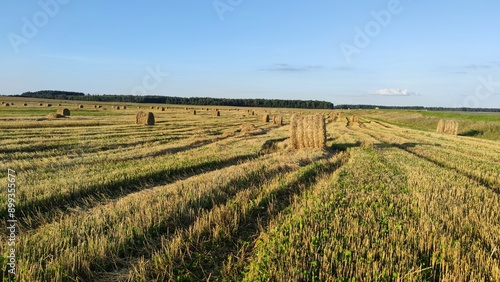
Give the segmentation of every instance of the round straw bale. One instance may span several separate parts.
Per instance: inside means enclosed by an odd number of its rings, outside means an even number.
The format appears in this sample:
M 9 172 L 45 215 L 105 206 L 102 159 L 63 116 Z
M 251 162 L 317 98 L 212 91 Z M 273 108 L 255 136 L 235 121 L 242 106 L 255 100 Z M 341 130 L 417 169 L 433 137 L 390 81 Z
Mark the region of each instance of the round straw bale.
M 137 113 L 136 118 L 136 124 L 147 125 L 154 125 L 155 123 L 155 121 L 154 114 L 151 112 L 146 113 L 146 112 L 141 111 Z
M 57 110 L 57 114 L 59 114 L 65 116 L 70 116 L 70 110 L 66 108 L 62 108 L 64 109 L 59 109 Z

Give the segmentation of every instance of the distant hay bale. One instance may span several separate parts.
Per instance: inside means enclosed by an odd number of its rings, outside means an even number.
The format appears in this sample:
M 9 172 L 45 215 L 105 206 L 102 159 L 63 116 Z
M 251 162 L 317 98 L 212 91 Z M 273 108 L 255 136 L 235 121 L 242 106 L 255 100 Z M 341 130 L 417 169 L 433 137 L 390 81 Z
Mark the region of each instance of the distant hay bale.
M 59 102 L 58 106 L 62 106 L 61 102 L 60 104 Z
M 77 106 L 79 107 L 77 108 L 81 108 L 80 109 L 85 107 L 81 104 Z
M 282 126 L 283 124 L 283 117 L 281 116 L 275 116 L 273 119 L 273 123 L 276 125 Z
M 70 110 L 66 108 L 62 109 L 58 109 L 57 111 L 57 115 L 58 114 L 65 116 L 70 116 Z
M 9 107 L 11 105 L 9 103 L 5 103 L 5 107 Z
M 141 111 L 137 113 L 136 118 L 136 124 L 145 125 L 154 125 L 155 123 L 155 121 L 154 114 L 151 112 L 146 113 L 146 112 Z
M 39 103 L 39 106 L 43 106 L 43 104 L 41 103 Z
M 254 125 L 249 123 L 245 123 L 240 126 L 240 135 L 257 135 L 264 134 L 265 132 L 263 129 L 259 128 L 258 128 Z
M 185 107 L 186 112 L 188 110 L 190 109 L 187 107 Z
M 359 125 L 359 117 L 357 116 L 353 116 L 349 117 L 346 117 L 347 121 L 347 126 L 350 126 Z
M 99 109 L 103 107 L 102 105 L 98 105 L 98 107 Z
M 151 105 L 150 109 L 154 109 L 153 105 L 152 107 Z
M 193 110 L 193 115 L 196 115 L 197 113 L 197 111 L 195 110 Z
M 1 104 L 4 105 L 6 103 L 2 101 Z
M 458 126 L 459 126 L 457 121 L 449 120 L 445 120 L 441 119 L 438 123 L 436 132 L 441 133 L 453 135 L 457 135 L 458 133 Z
M 220 116 L 220 111 L 216 110 L 218 111 L 214 111 L 213 114 L 215 116 Z
M 50 104 L 45 105 L 48 107 L 52 107 L 52 104 L 48 103 Z
M 165 111 L 165 107 L 160 107 L 161 112 L 162 111 Z
M 26 103 L 24 103 L 23 106 L 28 106 L 28 104 Z
M 97 105 L 93 105 L 94 108 L 97 108 Z
M 325 121 L 324 117 L 320 114 L 305 116 L 292 115 L 290 123 L 291 123 L 291 127 L 290 131 L 291 135 L 290 142 L 291 147 L 295 149 L 310 148 L 324 148 L 326 145 L 326 128 Z
M 249 113 L 253 116 L 256 114 L 254 113 L 256 112 L 252 111 Z
M 47 118 L 52 119 L 60 118 L 64 118 L 66 116 L 56 113 L 49 113 L 47 116 Z
M 116 110 L 120 110 L 122 108 L 119 106 L 115 106 L 115 107 Z
M 125 106 L 123 106 L 123 109 L 127 109 L 127 107 Z
M 266 123 L 270 121 L 270 118 L 268 114 L 265 115 L 264 114 L 261 118 L 261 121 L 263 122 L 267 122 Z

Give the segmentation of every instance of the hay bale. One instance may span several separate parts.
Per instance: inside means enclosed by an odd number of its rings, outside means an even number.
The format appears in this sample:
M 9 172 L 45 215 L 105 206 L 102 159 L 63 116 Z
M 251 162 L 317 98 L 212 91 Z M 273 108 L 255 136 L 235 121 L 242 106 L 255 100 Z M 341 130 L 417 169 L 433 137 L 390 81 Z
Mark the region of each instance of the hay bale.
M 116 110 L 120 110 L 122 108 L 119 106 L 115 106 L 115 107 Z
M 326 144 L 326 128 L 325 121 L 324 117 L 320 114 L 304 116 L 292 115 L 291 120 L 291 127 L 290 131 L 291 135 L 290 142 L 291 148 L 297 149 L 308 148 L 324 148 Z
M 161 111 L 165 111 L 165 107 L 161 107 L 160 109 Z
M 65 116 L 70 116 L 70 110 L 66 108 L 62 109 L 58 109 L 57 111 L 57 115 L 58 114 Z
M 39 103 L 39 106 L 43 106 L 43 104 L 41 103 Z
M 152 107 L 151 105 L 150 109 L 154 109 L 153 105 Z
M 213 114 L 215 116 L 220 116 L 220 111 L 216 110 L 218 111 L 214 111 Z
M 28 104 L 26 103 L 24 103 L 23 106 L 28 106 Z
M 195 110 L 193 110 L 193 115 L 196 115 L 197 113 L 197 111 Z
M 60 104 L 59 102 L 58 106 L 62 106 L 61 102 Z
M 124 111 L 126 109 L 128 108 L 125 106 L 123 106 Z
M 48 103 L 50 104 L 45 105 L 48 107 L 52 107 L 52 104 Z
M 63 118 L 66 116 L 56 113 L 49 113 L 47 116 L 47 118 L 52 119 Z
M 275 116 L 273 119 L 273 123 L 276 125 L 282 126 L 283 124 L 283 117 L 281 116 Z
M 1 104 L 4 105 L 6 103 L 2 101 Z
M 85 107 L 81 104 L 77 106 L 79 107 L 77 108 L 81 108 L 80 109 Z
M 356 125 L 360 126 L 359 125 L 359 117 L 357 116 L 353 116 L 349 117 L 346 117 L 347 121 L 347 125 L 348 127 Z
M 136 124 L 145 125 L 153 125 L 155 124 L 155 120 L 154 115 L 152 112 L 145 112 L 141 111 L 136 114 Z
M 245 123 L 240 126 L 240 135 L 257 135 L 264 134 L 265 132 L 263 129 L 259 128 L 258 128 L 254 125 L 249 123 Z
M 270 121 L 270 118 L 268 114 L 265 115 L 264 114 L 261 118 L 261 121 L 263 122 L 267 122 L 266 123 Z
M 456 135 L 458 134 L 458 122 L 453 120 L 445 120 L 441 119 L 438 123 L 436 132 L 445 134 Z
M 9 107 L 11 105 L 9 103 L 5 103 L 5 107 Z

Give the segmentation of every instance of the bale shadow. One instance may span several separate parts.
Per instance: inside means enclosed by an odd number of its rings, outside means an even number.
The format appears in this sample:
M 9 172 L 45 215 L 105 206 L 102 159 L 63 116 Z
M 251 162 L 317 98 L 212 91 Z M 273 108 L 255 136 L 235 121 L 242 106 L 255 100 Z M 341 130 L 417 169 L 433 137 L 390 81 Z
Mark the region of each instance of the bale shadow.
M 327 149 L 329 149 L 335 152 L 341 152 L 345 151 L 350 148 L 356 147 L 360 147 L 362 143 L 359 141 L 354 142 L 356 143 L 334 143 Z
M 404 149 L 413 148 L 419 146 L 442 146 L 439 144 L 426 143 L 408 142 L 400 144 L 396 143 L 385 143 L 383 142 L 381 143 L 374 144 L 374 147 L 379 149 L 396 148 Z
M 475 136 L 483 135 L 484 133 L 484 131 L 478 130 L 470 130 L 468 131 L 467 131 L 463 133 L 458 134 L 458 136 L 477 137 Z

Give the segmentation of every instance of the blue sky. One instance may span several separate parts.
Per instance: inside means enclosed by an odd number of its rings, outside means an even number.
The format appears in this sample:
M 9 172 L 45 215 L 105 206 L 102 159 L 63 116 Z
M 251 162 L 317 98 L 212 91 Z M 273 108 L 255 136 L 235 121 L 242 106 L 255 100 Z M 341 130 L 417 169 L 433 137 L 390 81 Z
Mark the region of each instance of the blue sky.
M 0 94 L 19 94 L 23 92 L 50 89 L 77 91 L 94 94 L 139 94 L 241 98 L 311 99 L 331 101 L 335 104 L 355 104 L 500 107 L 500 2 L 491 0 L 479 1 L 424 1 L 420 0 L 350 1 L 218 0 L 136 1 L 60 0 L 14 1 L 2 1 L 0 12 L 0 62 Z

